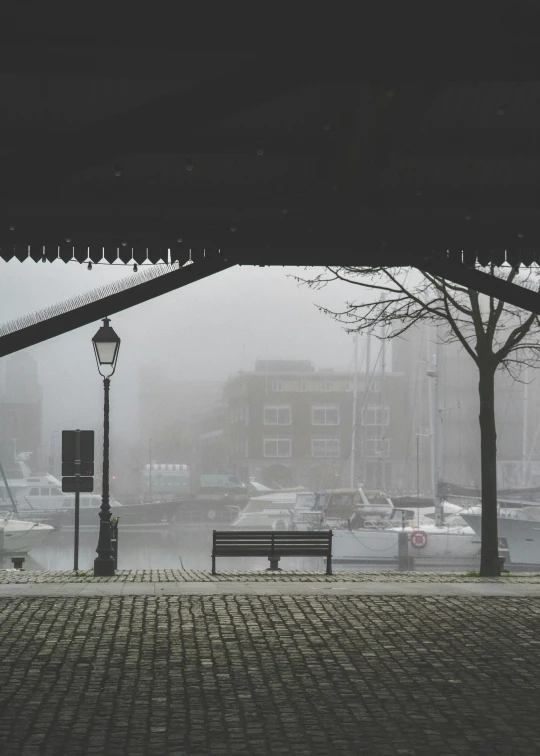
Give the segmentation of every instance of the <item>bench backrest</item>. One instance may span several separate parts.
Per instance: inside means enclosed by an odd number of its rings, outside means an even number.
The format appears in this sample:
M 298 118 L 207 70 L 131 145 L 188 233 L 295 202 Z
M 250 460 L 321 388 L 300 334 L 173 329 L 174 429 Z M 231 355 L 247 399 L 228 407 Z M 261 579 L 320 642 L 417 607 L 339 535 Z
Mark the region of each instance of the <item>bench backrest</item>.
M 300 556 L 304 555 L 323 556 L 331 555 L 332 531 L 213 531 L 213 555 L 262 556 L 271 554 Z

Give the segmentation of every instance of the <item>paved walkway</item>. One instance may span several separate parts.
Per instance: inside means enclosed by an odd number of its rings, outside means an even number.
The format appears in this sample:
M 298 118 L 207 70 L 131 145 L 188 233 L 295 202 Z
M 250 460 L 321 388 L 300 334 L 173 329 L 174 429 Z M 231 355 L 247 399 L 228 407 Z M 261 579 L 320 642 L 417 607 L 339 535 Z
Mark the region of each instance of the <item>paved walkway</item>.
M 63 755 L 196 756 L 290 754 L 294 755 L 445 756 L 538 755 L 540 736 L 538 701 L 540 694 L 540 596 L 489 596 L 485 592 L 540 587 L 533 579 L 455 582 L 408 579 L 401 572 L 401 581 L 298 581 L 293 573 L 285 583 L 247 573 L 235 581 L 132 581 L 68 582 L 69 575 L 44 582 L 6 582 L 0 588 L 39 591 L 39 595 L 0 597 L 0 755 L 5 756 Z M 47 595 L 51 590 L 141 591 L 142 595 Z M 178 595 L 158 595 L 177 587 Z M 456 595 L 441 595 L 449 590 L 462 591 Z M 395 593 L 408 587 L 409 595 Z
M 199 582 L 88 582 L 26 583 L 0 584 L 0 598 L 39 597 L 159 596 L 226 595 L 275 595 L 282 596 L 305 595 L 342 595 L 361 596 L 365 595 L 408 596 L 523 596 L 540 597 L 540 584 L 502 580 L 498 582 L 423 582 L 376 582 L 354 582 L 290 581 L 281 583 L 275 580 L 244 580 L 239 581 Z

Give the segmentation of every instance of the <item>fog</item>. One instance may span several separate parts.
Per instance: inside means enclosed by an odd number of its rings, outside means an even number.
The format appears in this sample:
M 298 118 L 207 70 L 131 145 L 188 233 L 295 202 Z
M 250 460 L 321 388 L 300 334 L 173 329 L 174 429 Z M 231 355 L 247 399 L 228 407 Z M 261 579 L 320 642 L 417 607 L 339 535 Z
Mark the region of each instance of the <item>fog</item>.
M 194 464 L 198 429 L 188 428 L 190 402 L 200 410 L 218 400 L 223 382 L 240 371 L 253 372 L 257 360 L 308 360 L 316 368 L 353 373 L 353 339 L 340 324 L 318 310 L 317 305 L 339 311 L 346 302 L 362 295 L 362 289 L 337 281 L 319 291 L 300 286 L 293 277 L 306 275 L 305 269 L 242 267 L 228 270 L 112 316 L 112 324 L 122 341 L 117 370 L 111 385 L 111 461 L 123 478 L 119 492 L 128 492 L 130 480 L 140 488 L 142 467 L 149 459 L 149 438 L 164 440 L 154 445 L 154 460 Z M 98 430 L 96 463 L 101 439 L 103 390 L 90 341 L 101 323 L 97 322 L 32 347 L 25 352 L 36 361 L 41 392 L 41 451 L 32 466 L 48 467 L 51 445 L 58 464 L 61 429 L 87 428 Z M 402 378 L 386 384 L 385 401 L 392 416 L 389 435 L 393 450 L 392 486 L 394 491 L 425 492 L 433 488 L 430 457 L 431 403 L 426 361 L 432 348 L 428 332 L 405 342 L 398 340 L 386 348 L 386 371 L 402 371 Z M 439 403 L 440 475 L 445 479 L 477 487 L 479 483 L 479 448 L 477 378 L 472 360 L 459 347 L 441 350 L 441 389 Z M 123 266 L 95 265 L 91 271 L 77 264 L 0 262 L 1 321 L 5 322 L 133 273 Z M 499 454 L 502 486 L 523 485 L 525 478 L 534 486 L 539 478 L 540 417 L 537 410 L 538 380 L 533 380 L 527 391 L 501 374 L 497 399 Z M 342 484 L 349 479 L 350 433 L 346 426 L 352 416 L 351 391 L 343 397 L 340 425 L 342 429 L 339 477 Z M 371 484 L 391 488 L 380 459 L 371 470 Z M 359 373 L 365 372 L 366 340 L 360 340 Z M 379 340 L 372 345 L 372 364 L 381 357 Z M 152 372 L 152 379 L 141 382 L 141 369 Z M 2 438 L 5 455 L 12 438 Z M 0 372 L 9 363 L 9 356 L 0 362 Z M 317 457 L 311 449 L 302 458 Z M 190 440 L 181 439 L 181 433 L 191 433 Z
M 319 312 L 313 303 L 339 308 L 352 288 L 344 284 L 317 291 L 298 286 L 291 276 L 305 273 L 304 269 L 244 267 L 233 268 L 113 316 L 112 324 L 122 340 L 117 370 L 112 384 L 111 407 L 111 432 L 113 438 L 134 440 L 138 433 L 139 369 L 148 365 L 172 380 L 221 381 L 240 370 L 252 370 L 256 359 L 309 359 L 317 366 L 341 369 L 351 365 L 352 340 L 338 324 Z M 91 340 L 100 323 L 94 323 L 37 345 L 27 350 L 36 360 L 43 393 L 42 412 L 42 433 L 45 445 L 53 432 L 65 428 L 101 426 L 102 385 L 97 372 Z M 1 321 L 6 321 L 131 274 L 131 269 L 120 266 L 98 265 L 90 271 L 78 264 L 0 262 Z

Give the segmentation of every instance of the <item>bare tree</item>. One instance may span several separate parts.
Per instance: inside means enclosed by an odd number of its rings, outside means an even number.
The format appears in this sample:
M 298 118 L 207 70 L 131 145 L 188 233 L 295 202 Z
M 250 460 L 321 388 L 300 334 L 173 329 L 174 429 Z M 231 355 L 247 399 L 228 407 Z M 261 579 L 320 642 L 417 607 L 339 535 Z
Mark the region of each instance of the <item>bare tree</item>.
M 345 325 L 348 332 L 363 331 L 371 332 L 380 325 L 390 326 L 390 338 L 402 335 L 410 328 L 422 322 L 443 323 L 441 338 L 446 343 L 458 341 L 478 368 L 479 415 L 481 446 L 482 527 L 480 575 L 499 576 L 497 517 L 497 445 L 495 415 L 495 374 L 498 369 L 506 369 L 516 380 L 522 367 L 537 365 L 540 358 L 540 322 L 538 316 L 426 272 L 402 268 L 328 267 L 311 279 L 296 278 L 300 282 L 317 289 L 336 281 L 343 281 L 361 287 L 367 294 L 365 301 L 349 301 L 342 311 L 333 311 L 323 307 L 319 309 Z M 538 271 L 509 265 L 498 268 L 492 265 L 486 269 L 494 276 L 531 288 Z

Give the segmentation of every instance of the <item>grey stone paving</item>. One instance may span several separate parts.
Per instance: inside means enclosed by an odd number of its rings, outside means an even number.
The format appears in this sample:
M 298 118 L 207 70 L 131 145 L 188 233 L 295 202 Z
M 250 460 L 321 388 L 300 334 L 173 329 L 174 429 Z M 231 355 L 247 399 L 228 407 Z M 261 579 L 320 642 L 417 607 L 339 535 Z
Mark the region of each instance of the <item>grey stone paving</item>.
M 74 572 L 70 570 L 56 571 L 32 571 L 7 569 L 0 571 L 0 584 L 9 583 L 22 583 L 127 582 L 239 582 L 269 581 L 284 582 L 357 582 L 396 583 L 400 582 L 439 583 L 483 582 L 507 580 L 526 583 L 540 583 L 540 573 L 514 573 L 507 577 L 487 579 L 456 572 L 425 572 L 341 570 L 334 570 L 333 576 L 327 576 L 323 571 L 289 571 L 281 570 L 277 572 L 224 570 L 213 576 L 210 571 L 198 570 L 165 569 L 145 570 L 118 570 L 114 577 L 94 578 L 92 570 Z
M 115 754 L 170 756 L 298 754 L 394 756 L 504 755 L 539 754 L 540 731 L 538 700 L 540 692 L 540 598 L 337 596 L 222 596 L 0 599 L 0 753 L 4 756 Z

